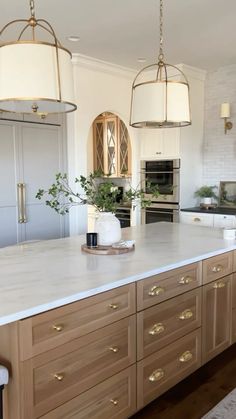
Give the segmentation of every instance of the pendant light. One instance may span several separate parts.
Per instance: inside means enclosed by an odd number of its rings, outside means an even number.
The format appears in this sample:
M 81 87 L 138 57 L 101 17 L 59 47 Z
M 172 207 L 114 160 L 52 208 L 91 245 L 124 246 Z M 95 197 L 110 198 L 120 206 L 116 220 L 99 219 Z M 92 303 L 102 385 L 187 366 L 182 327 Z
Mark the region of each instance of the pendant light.
M 30 0 L 29 3 L 31 15 L 29 19 L 20 19 L 14 20 L 5 25 L 1 31 L 0 37 L 10 26 L 21 23 L 22 27 L 17 40 L 6 42 L 1 41 L 0 48 L 0 110 L 4 111 L 20 113 L 33 113 L 38 114 L 43 117 L 52 113 L 57 113 L 72 112 L 78 108 L 74 102 L 74 90 L 71 57 L 71 53 L 60 44 L 50 23 L 43 19 L 35 19 L 35 11 L 34 0 Z M 47 38 L 50 37 L 49 41 L 37 40 L 35 31 L 39 29 L 47 33 Z M 23 40 L 22 37 L 28 29 L 30 32 L 30 40 Z
M 147 66 L 138 72 L 133 82 L 132 89 L 130 117 L 130 126 L 138 128 L 160 128 L 179 127 L 186 126 L 191 124 L 189 98 L 189 85 L 184 73 L 175 66 L 168 64 L 164 62 L 163 45 L 163 0 L 160 0 L 160 38 L 158 62 L 154 64 Z

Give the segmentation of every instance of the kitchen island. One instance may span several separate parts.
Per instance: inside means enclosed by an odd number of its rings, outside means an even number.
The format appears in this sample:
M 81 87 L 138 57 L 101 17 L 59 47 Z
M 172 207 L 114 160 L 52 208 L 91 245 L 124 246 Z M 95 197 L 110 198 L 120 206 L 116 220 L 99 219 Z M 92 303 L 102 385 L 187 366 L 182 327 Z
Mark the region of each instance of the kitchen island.
M 86 241 L 84 236 L 30 243 L 0 249 L 0 361 L 6 363 L 11 371 L 11 378 L 5 397 L 6 419 L 67 419 L 72 412 L 79 418 L 126 418 L 195 370 L 234 342 L 235 334 L 236 304 L 233 300 L 236 243 L 223 240 L 221 230 L 170 223 L 156 223 L 122 230 L 122 238 L 136 240 L 135 251 L 126 254 L 110 256 L 91 255 L 81 252 L 81 245 Z M 138 379 L 136 388 L 136 366 Z M 177 360 L 172 359 L 178 353 Z M 222 307 L 226 307 L 223 314 Z

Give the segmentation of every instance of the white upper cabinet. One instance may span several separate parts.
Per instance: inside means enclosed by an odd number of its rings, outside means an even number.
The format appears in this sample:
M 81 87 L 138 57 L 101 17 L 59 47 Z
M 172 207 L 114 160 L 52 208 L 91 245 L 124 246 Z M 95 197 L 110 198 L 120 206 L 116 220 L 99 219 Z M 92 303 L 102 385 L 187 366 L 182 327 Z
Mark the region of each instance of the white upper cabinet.
M 140 131 L 141 147 L 141 160 L 155 159 L 172 158 L 180 158 L 180 128 L 166 128 L 164 129 L 154 129 L 156 130 L 148 129 L 144 129 Z

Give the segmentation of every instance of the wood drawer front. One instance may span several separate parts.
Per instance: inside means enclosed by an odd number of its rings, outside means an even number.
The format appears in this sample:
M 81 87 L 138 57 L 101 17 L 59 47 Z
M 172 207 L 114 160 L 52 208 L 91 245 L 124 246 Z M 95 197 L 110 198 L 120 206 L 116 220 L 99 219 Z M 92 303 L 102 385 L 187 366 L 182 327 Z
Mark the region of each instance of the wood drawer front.
M 139 360 L 158 350 L 195 329 L 201 326 L 201 289 L 196 289 L 194 290 L 150 308 L 137 314 L 137 356 Z
M 19 322 L 20 332 L 20 338 L 21 360 L 28 359 L 45 351 L 49 350 L 100 328 L 135 313 L 136 308 L 135 299 L 135 284 L 131 284 L 82 300 L 32 317 Z
M 232 279 L 232 308 L 236 308 L 236 273 L 234 273 Z
M 21 363 L 22 367 L 21 375 L 24 381 L 24 392 L 27 396 L 25 403 L 24 419 L 35 418 L 48 412 L 120 371 L 135 363 L 136 359 L 136 319 L 134 315 L 80 338 L 74 340 L 64 345 Z
M 236 341 L 236 309 L 233 309 L 232 312 L 232 328 L 231 343 L 235 343 Z
M 137 282 L 137 305 L 138 311 L 142 310 L 158 303 L 185 292 L 195 288 L 201 285 L 201 262 L 195 263 L 160 274 L 153 276 Z
M 126 369 L 92 388 L 81 395 L 74 398 L 56 409 L 41 417 L 41 419 L 70 419 L 74 418 L 83 419 L 90 419 L 94 418 L 99 419 L 123 419 L 128 417 L 134 413 L 136 409 L 136 366 L 134 365 Z
M 189 334 L 175 342 L 143 360 L 138 362 L 137 371 L 137 383 L 138 387 L 137 394 L 137 400 L 138 408 L 141 408 L 160 395 L 201 366 L 201 336 L 200 329 L 197 330 Z
M 233 253 L 231 252 L 226 252 L 228 253 L 221 254 L 210 258 L 203 261 L 203 284 L 205 284 L 227 275 L 231 274 L 233 269 Z

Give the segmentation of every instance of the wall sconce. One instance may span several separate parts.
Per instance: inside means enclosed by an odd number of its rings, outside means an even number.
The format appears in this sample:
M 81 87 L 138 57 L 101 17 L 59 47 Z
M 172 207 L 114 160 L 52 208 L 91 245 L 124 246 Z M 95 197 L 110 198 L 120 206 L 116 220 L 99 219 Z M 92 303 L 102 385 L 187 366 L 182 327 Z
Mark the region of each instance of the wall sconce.
M 230 104 L 228 103 L 222 103 L 221 106 L 221 115 L 220 113 L 221 118 L 224 118 L 224 124 L 225 134 L 227 134 L 227 131 L 232 129 L 233 125 L 233 123 L 232 122 L 227 120 L 230 116 Z

